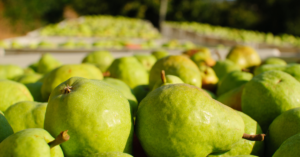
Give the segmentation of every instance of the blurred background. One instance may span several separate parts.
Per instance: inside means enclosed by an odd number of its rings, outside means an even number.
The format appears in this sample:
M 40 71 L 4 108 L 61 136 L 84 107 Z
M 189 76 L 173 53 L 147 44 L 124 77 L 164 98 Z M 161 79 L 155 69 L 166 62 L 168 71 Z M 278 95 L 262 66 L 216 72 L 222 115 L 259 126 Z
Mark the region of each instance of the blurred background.
M 300 6 L 300 1 L 294 0 L 205 0 L 169 0 L 169 2 L 166 19 L 169 21 L 194 21 L 213 25 L 224 26 L 235 28 L 254 30 L 265 32 L 270 32 L 276 35 L 285 34 L 300 36 L 300 11 L 298 7 Z M 154 26 L 158 27 L 158 19 L 160 0 L 72 0 L 0 0 L 0 39 L 24 34 L 29 31 L 51 23 L 55 23 L 60 21 L 67 17 L 86 15 L 94 15 L 98 14 L 113 15 L 119 15 L 137 18 L 146 19 L 152 22 Z

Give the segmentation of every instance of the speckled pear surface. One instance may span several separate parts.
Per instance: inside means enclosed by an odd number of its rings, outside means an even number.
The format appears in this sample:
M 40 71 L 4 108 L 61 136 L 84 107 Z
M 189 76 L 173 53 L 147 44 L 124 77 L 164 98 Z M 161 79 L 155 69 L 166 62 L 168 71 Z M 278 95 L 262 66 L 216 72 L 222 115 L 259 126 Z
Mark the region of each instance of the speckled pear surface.
M 259 123 L 263 131 L 266 132 L 269 126 L 274 119 L 281 114 L 286 111 L 295 108 L 300 107 L 300 97 L 299 99 L 300 91 L 300 84 L 295 78 L 288 74 L 284 72 L 280 71 L 268 71 L 256 76 L 245 85 L 242 95 L 242 111 L 251 117 Z
M 261 64 L 261 60 L 259 55 L 258 54 L 252 47 L 240 45 L 239 45 L 232 47 L 232 48 L 229 52 L 226 57 L 229 61 L 230 60 L 241 67 L 242 69 L 251 67 L 260 65 Z
M 44 126 L 44 120 L 47 104 L 48 103 L 42 103 L 30 101 L 23 101 L 15 104 L 11 106 L 6 110 L 4 114 L 5 114 L 8 121 L 11 125 L 15 133 L 16 132 L 30 128 L 43 128 Z
M 169 56 L 161 59 L 156 62 L 152 68 L 149 75 L 149 86 L 152 90 L 157 81 L 161 78 L 160 74 L 162 70 L 164 70 L 166 75 L 174 75 L 178 77 L 185 83 L 193 85 L 199 87 L 201 87 L 201 77 L 200 72 L 196 64 L 188 58 L 182 55 L 172 55 L 174 56 Z
M 0 111 L 4 111 L 3 112 L 10 106 L 17 102 L 22 101 L 33 101 L 33 98 L 30 92 L 25 85 L 22 84 L 14 81 L 6 80 L 1 80 L 0 78 Z
M 288 65 L 285 65 L 287 66 L 281 65 L 265 65 L 261 66 L 255 70 L 254 74 L 257 75 L 263 72 L 274 70 L 279 70 L 287 73 L 291 75 L 300 82 L 300 64 L 292 64 Z
M 103 81 L 111 85 L 115 88 L 119 90 L 128 100 L 128 101 L 130 104 L 132 116 L 134 116 L 135 115 L 138 108 L 138 103 L 136 97 L 133 95 L 132 91 L 128 85 L 122 81 L 118 79 L 112 78 L 104 78 Z
M 103 78 L 102 72 L 96 67 L 94 65 L 88 64 L 70 64 L 68 65 L 64 65 L 56 69 L 45 75 L 43 79 L 43 84 L 41 90 L 42 96 L 44 101 L 47 101 L 50 94 L 54 88 L 63 82 L 72 77 L 82 77 L 90 79 L 97 79 L 102 80 Z
M 210 155 L 207 157 L 229 157 L 239 155 L 252 155 L 263 156 L 264 154 L 264 142 L 262 141 L 252 141 L 244 139 L 240 139 L 239 142 L 237 142 L 231 150 L 223 154 L 219 155 Z M 258 123 L 250 117 L 247 115 L 241 112 L 237 111 L 238 114 L 243 118 L 245 126 L 245 131 L 244 133 L 252 135 L 261 134 L 262 132 L 262 131 Z
M 48 132 L 43 129 L 35 128 L 30 128 L 32 129 L 27 129 L 16 133 L 10 136 L 0 143 L 0 157 L 64 157 L 63 153 L 60 147 L 61 146 L 56 146 L 51 149 L 50 148 L 48 144 L 48 142 L 50 142 L 54 140 L 54 139 Z
M 147 71 L 139 61 L 134 57 L 130 57 L 132 56 L 128 57 L 124 57 L 120 58 L 114 60 L 110 67 L 109 67 L 107 71 L 109 71 L 110 75 L 110 77 L 117 78 L 123 81 L 133 89 L 134 88 L 137 86 L 142 85 L 147 85 L 149 81 L 149 75 Z
M 227 74 L 219 81 L 217 91 L 217 95 L 219 96 L 226 93 L 227 92 L 244 84 L 251 80 L 253 76 L 251 73 L 239 71 L 234 71 Z
M 13 134 L 14 133 L 10 125 L 2 112 L 0 110 L 0 143 L 7 137 Z
M 299 156 L 300 152 L 300 133 L 297 134 L 289 138 L 281 144 L 281 145 L 274 154 L 273 157 L 294 157 Z
M 94 51 L 96 52 L 92 52 L 87 55 L 82 61 L 82 63 L 92 63 L 97 65 L 97 67 L 102 71 L 100 72 L 105 72 L 109 66 L 110 66 L 114 59 L 114 58 L 110 52 L 106 51 Z
M 239 141 L 242 137 L 244 132 L 244 123 L 242 118 L 232 109 L 214 100 L 200 88 L 186 84 L 172 84 L 168 85 L 162 86 L 151 92 L 144 98 L 140 104 L 137 114 L 136 123 L 136 133 L 138 138 L 148 157 L 159 157 L 190 156 L 205 157 L 212 153 L 222 153 L 231 149 L 235 143 Z
M 69 130 L 68 133 L 71 137 L 69 141 L 62 144 L 61 146 L 66 156 L 78 157 L 96 153 L 116 151 L 128 153 L 132 152 L 133 125 L 129 103 L 122 93 L 103 81 L 97 80 L 93 80 L 77 77 L 72 77 L 55 88 L 55 89 L 51 94 L 46 111 L 44 128 L 52 135 L 57 135 L 63 130 Z
M 290 137 L 298 133 L 300 133 L 300 109 L 299 107 L 287 111 L 283 113 L 276 118 L 274 120 L 269 127 L 269 130 L 267 140 L 267 156 L 272 156 L 277 149 L 279 148 L 282 143 Z

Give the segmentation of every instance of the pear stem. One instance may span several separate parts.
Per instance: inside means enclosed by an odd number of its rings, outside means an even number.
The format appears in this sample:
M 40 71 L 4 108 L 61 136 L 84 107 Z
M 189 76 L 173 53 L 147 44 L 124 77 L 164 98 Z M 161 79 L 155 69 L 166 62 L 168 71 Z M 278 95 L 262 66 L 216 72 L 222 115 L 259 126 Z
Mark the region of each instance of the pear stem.
M 164 85 L 167 81 L 166 82 L 165 71 L 163 69 L 161 72 L 161 78 Z
M 70 137 L 67 132 L 68 132 L 68 130 L 64 130 L 66 131 L 63 131 L 52 141 L 47 144 L 51 147 L 50 148 L 56 147 L 54 146 L 60 145 L 60 144 L 65 142 L 69 140 L 70 138 Z
M 264 141 L 265 136 L 267 135 L 263 134 L 252 135 L 244 133 L 242 138 L 245 139 L 252 141 Z
M 71 92 L 72 90 L 72 86 L 66 85 L 68 86 L 64 87 L 64 89 L 62 91 L 63 94 L 66 94 Z

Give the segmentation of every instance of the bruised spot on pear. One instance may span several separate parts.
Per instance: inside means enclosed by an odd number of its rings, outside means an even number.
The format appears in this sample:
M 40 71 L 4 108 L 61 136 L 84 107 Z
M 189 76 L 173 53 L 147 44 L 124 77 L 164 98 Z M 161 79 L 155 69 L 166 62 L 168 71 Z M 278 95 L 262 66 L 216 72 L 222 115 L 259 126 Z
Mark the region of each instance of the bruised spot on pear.
M 104 78 L 105 77 L 109 77 L 110 76 L 110 72 L 108 71 L 107 71 L 103 73 Z
M 67 132 L 68 132 L 68 130 L 64 130 L 66 131 L 63 131 L 52 141 L 48 143 L 49 147 L 52 148 L 65 142 L 69 140 L 70 138 L 70 137 Z
M 71 92 L 73 88 L 74 87 L 68 85 L 65 87 L 64 88 L 62 91 L 63 94 L 67 94 Z

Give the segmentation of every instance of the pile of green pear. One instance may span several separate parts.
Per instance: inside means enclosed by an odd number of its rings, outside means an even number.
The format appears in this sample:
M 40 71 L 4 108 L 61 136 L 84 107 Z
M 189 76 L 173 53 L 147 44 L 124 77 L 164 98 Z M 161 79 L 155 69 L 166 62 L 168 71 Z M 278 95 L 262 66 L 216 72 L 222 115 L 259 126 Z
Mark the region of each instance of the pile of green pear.
M 25 69 L 15 65 L 0 65 L 0 157 L 131 157 L 175 157 L 179 156 L 192 157 L 292 157 L 299 156 L 300 136 L 300 76 L 300 65 L 296 63 L 288 63 L 279 58 L 269 58 L 262 61 L 256 50 L 248 46 L 238 45 L 231 48 L 224 60 L 214 60 L 211 53 L 210 49 L 203 47 L 190 48 L 179 55 L 172 55 L 166 50 L 157 50 L 150 53 L 137 53 L 133 55 L 116 58 L 108 51 L 98 51 L 87 53 L 80 64 L 64 64 L 49 53 L 42 54 L 39 60 L 29 65 Z

